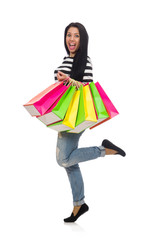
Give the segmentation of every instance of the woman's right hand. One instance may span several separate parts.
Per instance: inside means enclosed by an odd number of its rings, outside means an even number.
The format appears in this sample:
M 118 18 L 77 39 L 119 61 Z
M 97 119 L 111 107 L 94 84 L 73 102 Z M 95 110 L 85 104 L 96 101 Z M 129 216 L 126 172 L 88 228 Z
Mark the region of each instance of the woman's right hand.
M 57 76 L 58 81 L 62 81 L 68 78 L 68 75 L 67 75 L 60 71 L 58 71 Z

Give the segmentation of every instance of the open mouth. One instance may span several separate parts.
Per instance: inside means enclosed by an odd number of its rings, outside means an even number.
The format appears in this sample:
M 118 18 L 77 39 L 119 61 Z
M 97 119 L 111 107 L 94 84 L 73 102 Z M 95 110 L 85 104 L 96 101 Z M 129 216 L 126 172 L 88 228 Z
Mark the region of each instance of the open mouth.
M 69 48 L 70 50 L 74 50 L 76 46 L 76 44 L 74 43 L 69 43 Z

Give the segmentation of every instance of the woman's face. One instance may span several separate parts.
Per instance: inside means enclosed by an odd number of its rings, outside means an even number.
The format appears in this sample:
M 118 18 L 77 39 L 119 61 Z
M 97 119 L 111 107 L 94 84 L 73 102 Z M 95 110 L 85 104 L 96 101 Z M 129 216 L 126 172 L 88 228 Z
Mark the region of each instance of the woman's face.
M 74 57 L 76 53 L 79 48 L 80 44 L 80 36 L 78 28 L 74 27 L 70 27 L 67 32 L 66 37 L 66 44 L 68 48 L 70 53 L 70 57 Z

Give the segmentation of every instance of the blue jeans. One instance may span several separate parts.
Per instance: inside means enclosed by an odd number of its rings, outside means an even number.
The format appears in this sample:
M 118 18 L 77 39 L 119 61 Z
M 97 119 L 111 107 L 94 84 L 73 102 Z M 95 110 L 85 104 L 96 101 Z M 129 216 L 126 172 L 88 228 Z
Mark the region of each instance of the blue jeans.
M 62 167 L 64 167 L 67 173 L 70 183 L 72 191 L 73 199 L 73 204 L 74 206 L 78 206 L 84 203 L 84 185 L 83 180 L 80 169 L 78 163 L 83 162 L 105 156 L 105 148 L 102 146 L 96 147 L 98 146 L 82 148 L 78 148 L 79 137 L 80 138 L 84 131 L 78 134 L 74 133 L 60 132 L 58 133 L 57 146 L 56 153 L 57 163 Z

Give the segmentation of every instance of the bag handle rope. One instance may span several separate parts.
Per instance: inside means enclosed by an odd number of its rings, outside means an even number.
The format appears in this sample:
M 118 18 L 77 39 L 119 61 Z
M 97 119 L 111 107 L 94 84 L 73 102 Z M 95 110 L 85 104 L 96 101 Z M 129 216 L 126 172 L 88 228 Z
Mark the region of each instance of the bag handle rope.
M 82 83 L 73 79 L 69 77 L 63 80 L 64 81 L 64 85 L 65 84 L 69 83 L 71 86 L 75 86 L 77 90 L 79 89 L 81 85 L 84 85 L 84 83 Z

